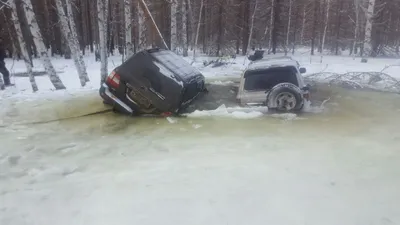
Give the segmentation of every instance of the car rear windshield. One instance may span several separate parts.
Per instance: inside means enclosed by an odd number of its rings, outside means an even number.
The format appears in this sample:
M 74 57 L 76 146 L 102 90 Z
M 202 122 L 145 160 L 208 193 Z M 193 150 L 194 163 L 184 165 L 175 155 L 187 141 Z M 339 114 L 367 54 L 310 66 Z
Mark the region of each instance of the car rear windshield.
M 164 64 L 164 66 L 171 70 L 172 72 L 181 78 L 181 79 L 186 81 L 199 74 L 199 71 L 192 66 L 186 61 L 181 57 L 170 51 L 155 51 L 157 52 L 152 52 L 151 55 L 156 59 Z
M 270 90 L 275 86 L 280 83 L 285 83 L 283 82 L 291 83 L 298 86 L 298 83 L 296 75 L 296 69 L 291 66 L 287 67 L 283 67 L 267 69 L 263 70 L 251 71 L 247 71 L 245 74 L 245 80 L 244 89 L 251 91 L 259 91 Z

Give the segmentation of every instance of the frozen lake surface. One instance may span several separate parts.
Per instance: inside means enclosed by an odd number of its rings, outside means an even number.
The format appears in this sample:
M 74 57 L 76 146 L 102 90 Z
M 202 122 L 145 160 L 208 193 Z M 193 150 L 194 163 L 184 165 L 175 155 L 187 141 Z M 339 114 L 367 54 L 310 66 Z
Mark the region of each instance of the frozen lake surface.
M 208 224 L 278 225 L 301 224 L 313 225 L 400 224 L 400 132 L 400 100 L 399 95 L 373 92 L 328 89 L 318 91 L 331 98 L 323 107 L 305 114 L 266 114 L 254 112 L 220 111 L 195 112 L 184 118 L 131 118 L 111 113 L 35 125 L 16 125 L 25 122 L 43 121 L 80 115 L 105 109 L 96 92 L 73 96 L 61 101 L 54 99 L 25 101 L 11 98 L 2 100 L 0 139 L 0 224 L 9 225 L 111 225 Z

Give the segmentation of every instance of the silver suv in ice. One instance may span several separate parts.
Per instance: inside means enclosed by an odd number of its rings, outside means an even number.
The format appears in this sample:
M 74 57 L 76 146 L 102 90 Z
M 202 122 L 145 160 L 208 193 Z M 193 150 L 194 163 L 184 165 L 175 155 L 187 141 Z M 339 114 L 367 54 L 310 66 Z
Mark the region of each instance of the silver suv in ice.
M 240 104 L 244 106 L 264 105 L 271 109 L 283 112 L 292 112 L 299 111 L 303 108 L 305 100 L 309 100 L 309 86 L 305 84 L 302 74 L 306 72 L 306 69 L 300 66 L 298 62 L 289 57 L 279 57 L 259 60 L 250 63 L 246 70 L 243 73 L 241 77 L 239 89 L 237 95 L 237 99 Z

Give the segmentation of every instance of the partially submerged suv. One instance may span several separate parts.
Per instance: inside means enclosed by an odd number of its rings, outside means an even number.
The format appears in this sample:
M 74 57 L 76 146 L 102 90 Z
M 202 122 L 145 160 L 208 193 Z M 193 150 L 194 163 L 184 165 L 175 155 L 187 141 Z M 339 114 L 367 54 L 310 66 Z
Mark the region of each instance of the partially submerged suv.
M 306 85 L 301 74 L 306 72 L 305 68 L 300 67 L 299 63 L 289 57 L 281 57 L 279 58 L 265 59 L 252 62 L 244 72 L 242 75 L 238 92 L 237 99 L 241 105 L 245 106 L 262 105 L 266 106 L 270 109 L 274 109 L 283 112 L 288 112 L 299 111 L 303 108 L 305 100 L 309 100 L 309 86 Z
M 140 52 L 130 57 L 122 64 L 113 70 L 101 87 L 99 92 L 105 103 L 113 106 L 114 110 L 132 115 L 149 114 L 177 114 L 188 106 L 201 93 L 205 91 L 205 78 L 197 69 L 193 67 L 181 57 L 168 50 L 158 49 L 148 49 Z

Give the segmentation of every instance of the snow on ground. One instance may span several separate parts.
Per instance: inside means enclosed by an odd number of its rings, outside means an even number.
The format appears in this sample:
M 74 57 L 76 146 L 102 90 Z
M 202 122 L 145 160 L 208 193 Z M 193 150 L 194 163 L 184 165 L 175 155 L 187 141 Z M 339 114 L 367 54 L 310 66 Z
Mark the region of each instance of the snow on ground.
M 291 57 L 301 62 L 299 63 L 307 69 L 305 76 L 316 73 L 325 72 L 341 73 L 354 72 L 379 72 L 385 69 L 384 72 L 397 79 L 400 79 L 399 67 L 400 63 L 400 59 L 376 58 L 371 58 L 368 63 L 361 63 L 359 58 L 354 58 L 347 56 L 324 56 L 321 64 L 319 55 L 311 57 L 308 50 L 301 50 Z M 93 54 L 89 54 L 84 57 L 90 80 L 86 87 L 81 87 L 75 66 L 72 60 L 66 60 L 61 57 L 54 57 L 52 61 L 61 78 L 68 90 L 58 91 L 57 96 L 76 94 L 82 92 L 99 89 L 100 83 L 100 62 L 96 62 Z M 226 77 L 239 77 L 249 62 L 244 56 L 239 56 L 235 59 L 225 59 L 232 64 L 214 68 L 211 66 L 204 67 L 203 62 L 215 59 L 217 57 L 208 57 L 201 54 L 192 65 L 197 67 L 208 79 Z M 46 75 L 36 77 L 37 83 L 40 91 L 33 96 L 28 78 L 24 77 L 17 77 L 13 76 L 11 79 L 16 86 L 15 88 L 9 88 L 5 91 L 0 91 L 0 98 L 15 96 L 41 98 L 47 95 L 44 94 L 51 92 L 54 96 L 54 89 L 48 77 Z M 12 74 L 17 73 L 26 72 L 25 66 L 22 60 L 16 61 L 10 59 L 6 59 L 6 65 Z M 122 57 L 117 54 L 109 57 L 109 71 L 122 63 Z M 34 71 L 44 71 L 43 67 L 38 59 L 34 59 Z M 188 62 L 192 63 L 192 56 L 185 58 Z M 265 55 L 266 58 L 271 56 Z

